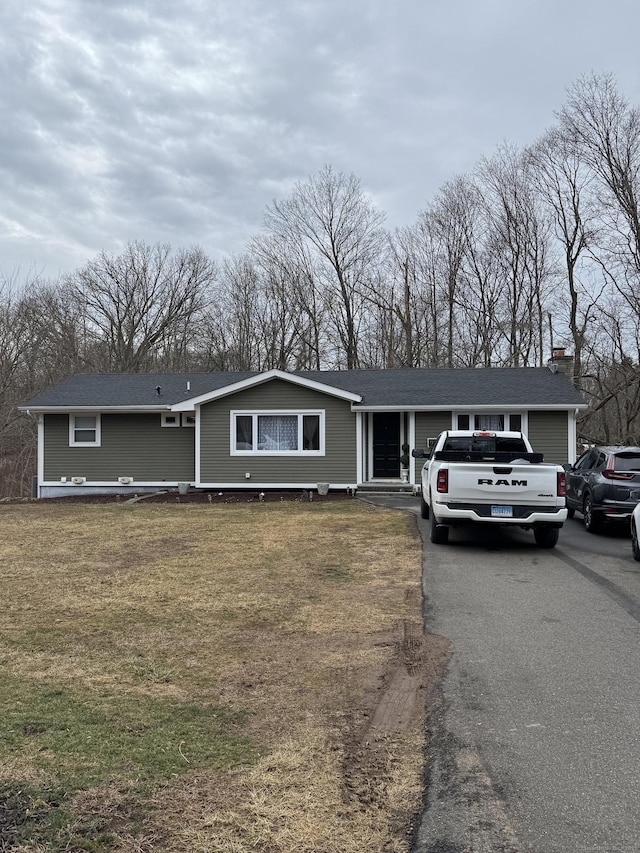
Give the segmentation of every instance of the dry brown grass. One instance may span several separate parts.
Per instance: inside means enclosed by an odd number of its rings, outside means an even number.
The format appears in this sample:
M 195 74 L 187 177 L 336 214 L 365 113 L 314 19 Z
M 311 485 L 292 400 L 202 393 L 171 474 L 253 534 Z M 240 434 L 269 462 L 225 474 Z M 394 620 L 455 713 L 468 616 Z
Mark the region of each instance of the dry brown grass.
M 95 849 L 246 853 L 346 853 L 405 850 L 421 796 L 424 692 L 396 725 L 373 725 L 374 712 L 398 667 L 420 660 L 406 642 L 407 634 L 420 635 L 420 544 L 411 518 L 354 501 L 311 505 L 287 503 L 243 506 L 29 504 L 0 506 L 3 535 L 0 550 L 3 607 L 0 613 L 0 662 L 6 675 L 32 685 L 61 688 L 99 699 L 107 694 L 133 709 L 139 701 L 168 701 L 249 713 L 230 727 L 253 743 L 252 758 L 239 766 L 207 766 L 180 743 L 185 771 L 155 780 L 145 795 L 146 817 L 136 823 L 131 817 L 131 780 L 111 777 L 89 788 L 79 785 L 69 810 L 74 821 L 84 826 L 92 820 L 110 829 L 112 841 Z M 37 780 L 56 771 L 27 750 L 6 752 L 0 779 Z

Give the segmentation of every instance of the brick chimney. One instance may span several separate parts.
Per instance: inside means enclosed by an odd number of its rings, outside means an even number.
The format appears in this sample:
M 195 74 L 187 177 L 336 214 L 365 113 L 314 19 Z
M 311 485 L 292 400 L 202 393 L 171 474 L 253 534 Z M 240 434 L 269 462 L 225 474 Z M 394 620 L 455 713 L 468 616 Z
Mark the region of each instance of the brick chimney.
M 553 372 L 561 373 L 567 376 L 571 382 L 575 384 L 574 365 L 574 357 L 571 355 L 567 355 L 564 347 L 553 347 L 551 356 L 547 362 L 547 367 Z

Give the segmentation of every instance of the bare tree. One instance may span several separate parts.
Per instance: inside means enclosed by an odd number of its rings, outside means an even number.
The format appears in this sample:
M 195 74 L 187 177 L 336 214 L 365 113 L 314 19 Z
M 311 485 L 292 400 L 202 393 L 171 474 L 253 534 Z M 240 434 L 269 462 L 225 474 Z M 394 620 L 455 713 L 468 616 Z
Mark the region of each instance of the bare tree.
M 599 183 L 598 201 L 603 215 L 607 220 L 603 236 L 608 237 L 603 247 L 604 255 L 601 259 L 613 284 L 636 314 L 640 314 L 640 109 L 631 106 L 618 90 L 612 74 L 584 76 L 571 88 L 567 103 L 559 114 L 561 131 L 583 161 L 593 172 Z
M 324 302 L 333 322 L 327 333 L 333 337 L 338 365 L 344 358 L 344 364 L 349 370 L 359 364 L 358 344 L 359 330 L 366 306 L 366 298 L 376 281 L 371 272 L 380 264 L 385 240 L 383 228 L 384 216 L 363 193 L 358 180 L 353 174 L 336 174 L 329 165 L 325 167 L 305 183 L 297 183 L 290 197 L 283 201 L 275 201 L 266 209 L 265 222 L 267 231 L 291 244 L 296 243 L 307 247 L 315 260 L 314 266 L 320 284 L 328 295 Z
M 65 377 L 67 366 L 64 358 L 57 358 L 50 364 L 47 358 L 46 337 L 49 333 L 46 326 L 49 305 L 46 300 L 50 292 L 39 280 L 28 280 L 21 283 L 14 277 L 0 281 L 0 494 L 29 494 L 30 481 L 35 472 L 35 446 L 36 424 L 29 416 L 18 412 L 16 406 L 48 385 L 51 378 L 54 382 Z
M 466 353 L 465 366 L 481 366 L 488 367 L 500 363 L 502 283 L 500 257 L 496 248 L 483 196 L 478 185 L 469 183 L 466 195 L 466 215 L 465 226 L 467 230 L 462 276 L 465 282 L 464 299 L 459 305 L 461 316 L 459 323 L 462 336 L 462 348 Z
M 412 367 L 418 364 L 417 354 L 418 350 L 415 325 L 419 312 L 417 301 L 419 286 L 417 278 L 417 264 L 416 229 L 406 228 L 396 230 L 389 238 L 386 262 L 388 273 L 386 277 L 387 288 L 379 288 L 381 323 L 392 330 L 397 322 L 399 326 L 398 334 L 386 342 L 385 364 L 390 367 Z
M 454 366 L 457 347 L 459 313 L 456 307 L 464 301 L 460 293 L 462 284 L 461 273 L 467 238 L 465 199 L 463 190 L 464 178 L 459 178 L 444 185 L 438 193 L 434 202 L 419 216 L 419 227 L 425 243 L 435 250 L 433 261 L 436 272 L 436 290 L 434 294 L 437 303 L 441 304 L 444 322 L 445 342 L 444 365 L 450 367 Z
M 109 370 L 140 372 L 161 366 L 179 339 L 184 339 L 190 324 L 204 307 L 210 297 L 209 290 L 217 275 L 216 265 L 199 249 L 181 250 L 173 254 L 168 244 L 151 246 L 140 242 L 133 242 L 128 245 L 124 253 L 118 256 L 102 253 L 83 268 L 66 279 L 66 283 L 82 308 L 96 341 L 106 344 Z
M 216 320 L 218 324 L 218 332 L 215 336 L 219 341 L 220 357 L 224 359 L 226 370 L 261 370 L 267 356 L 262 345 L 260 329 L 265 309 L 264 298 L 260 276 L 251 256 L 245 253 L 231 258 L 225 261 L 222 268 L 220 287 L 217 294 L 217 305 Z
M 561 277 L 562 282 L 566 282 L 568 302 L 568 326 L 574 357 L 574 381 L 577 387 L 581 386 L 582 362 L 587 330 L 603 288 L 586 286 L 580 274 L 582 272 L 591 283 L 592 277 L 584 262 L 588 249 L 593 248 L 597 240 L 598 226 L 595 210 L 590 198 L 589 189 L 593 179 L 592 174 L 585 166 L 574 146 L 558 128 L 548 132 L 526 152 L 531 169 L 530 173 L 539 194 L 551 212 L 555 234 L 562 251 L 564 273 Z
M 502 334 L 507 348 L 503 363 L 513 366 L 542 362 L 544 356 L 543 337 L 543 324 L 546 290 L 549 282 L 548 243 L 549 226 L 537 201 L 531 183 L 526 162 L 521 153 L 513 147 L 502 146 L 493 158 L 482 160 L 479 171 L 492 233 L 493 248 L 499 265 L 502 282 L 500 305 Z
M 318 287 L 318 279 L 309 247 L 297 235 L 289 233 L 259 235 L 251 241 L 250 250 L 266 279 L 266 295 L 269 308 L 277 328 L 272 331 L 279 342 L 273 341 L 280 353 L 274 360 L 284 369 L 284 365 L 301 369 L 320 369 L 324 359 L 326 319 L 323 291 Z
M 443 256 L 442 233 L 435 223 L 429 210 L 421 211 L 415 230 L 415 268 L 414 273 L 424 322 L 422 328 L 418 331 L 415 343 L 420 349 L 422 361 L 426 366 L 435 367 L 445 366 L 449 363 L 450 349 L 448 345 L 452 334 L 453 307 L 446 297 L 447 287 L 451 282 L 443 268 Z
M 614 292 L 599 305 L 594 317 L 590 343 L 589 372 L 583 376 L 582 390 L 590 404 L 589 410 L 582 415 L 578 425 L 580 434 L 586 442 L 612 444 L 640 444 L 640 373 L 638 366 L 640 355 L 640 318 L 631 315 L 625 309 L 624 299 Z

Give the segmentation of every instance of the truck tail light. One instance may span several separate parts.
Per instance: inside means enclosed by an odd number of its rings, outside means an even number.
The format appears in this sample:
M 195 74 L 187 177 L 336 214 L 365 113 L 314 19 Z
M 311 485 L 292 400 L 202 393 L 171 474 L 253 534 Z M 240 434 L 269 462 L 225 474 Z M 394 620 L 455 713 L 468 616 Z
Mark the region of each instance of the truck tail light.
M 564 471 L 562 472 L 558 472 L 557 477 L 557 493 L 558 497 L 566 497 L 566 475 Z
M 438 493 L 446 493 L 448 490 L 448 469 L 440 469 L 437 474 L 437 480 L 436 487 Z

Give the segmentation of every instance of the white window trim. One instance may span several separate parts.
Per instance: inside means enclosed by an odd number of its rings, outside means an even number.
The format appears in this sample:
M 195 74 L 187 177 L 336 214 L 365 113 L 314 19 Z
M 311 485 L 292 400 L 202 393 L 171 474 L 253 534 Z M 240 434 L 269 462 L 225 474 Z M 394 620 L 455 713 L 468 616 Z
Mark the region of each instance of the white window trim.
M 69 415 L 69 447 L 101 447 L 101 415 L 98 413 L 80 413 Z M 76 425 L 76 417 L 91 417 L 95 418 L 95 441 L 91 442 L 75 441 Z
M 184 412 L 181 416 L 181 423 L 182 427 L 195 428 L 196 420 L 196 416 L 195 412 Z
M 469 429 L 475 429 L 474 420 L 477 415 L 500 415 L 504 417 L 506 422 L 507 418 L 513 415 L 520 415 L 521 419 L 521 429 L 516 431 L 520 431 L 526 435 L 528 432 L 528 412 L 515 409 L 511 409 L 497 410 L 489 409 L 487 410 L 477 410 L 473 411 L 465 410 L 454 410 L 452 413 L 452 429 L 458 429 L 458 415 L 465 415 L 469 417 Z M 508 430 L 512 430 L 510 424 Z
M 319 457 L 325 455 L 325 410 L 281 410 L 252 410 L 230 410 L 230 455 L 235 456 L 268 457 Z M 302 447 L 302 432 L 303 416 L 319 416 L 319 440 L 320 449 L 316 451 L 302 450 L 290 451 L 256 450 L 237 450 L 235 446 L 236 438 L 236 416 L 251 416 L 253 420 L 253 435 L 257 437 L 257 420 L 259 416 L 298 416 L 298 444 Z
M 161 427 L 171 428 L 180 427 L 181 423 L 181 417 L 179 413 L 173 413 L 170 412 L 166 413 L 161 413 Z M 175 419 L 174 422 L 169 421 L 168 419 Z

